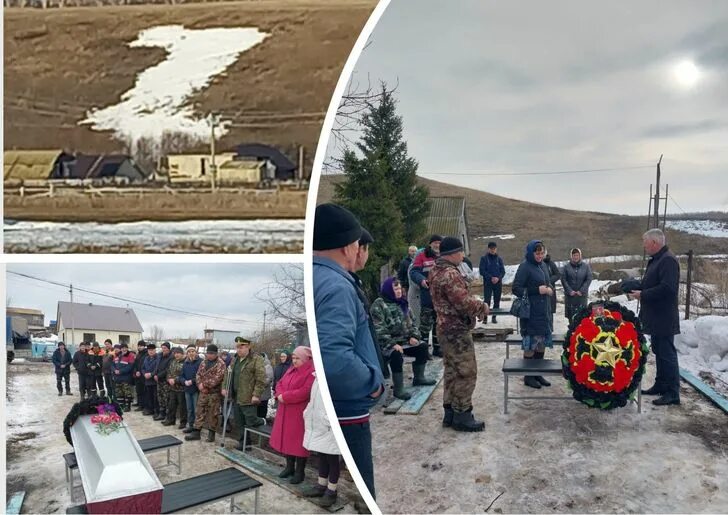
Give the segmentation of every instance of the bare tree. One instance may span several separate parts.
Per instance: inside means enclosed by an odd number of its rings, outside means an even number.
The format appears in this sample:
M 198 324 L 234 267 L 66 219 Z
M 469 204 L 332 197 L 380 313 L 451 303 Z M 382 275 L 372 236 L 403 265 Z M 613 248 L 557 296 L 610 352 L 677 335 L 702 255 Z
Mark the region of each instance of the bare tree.
M 150 329 L 150 339 L 157 341 L 162 340 L 164 337 L 164 332 L 163 328 L 157 325 L 153 325 Z
M 267 329 L 264 334 L 261 330 L 254 332 L 250 338 L 254 343 L 256 352 L 264 352 L 270 357 L 282 348 L 288 347 L 294 339 L 295 335 L 295 330 L 292 325 L 284 324 L 279 324 Z
M 272 281 L 267 284 L 255 294 L 257 299 L 267 304 L 273 319 L 291 326 L 297 323 L 305 323 L 306 319 L 305 302 L 303 278 L 303 266 L 299 264 L 284 264 L 279 266 Z

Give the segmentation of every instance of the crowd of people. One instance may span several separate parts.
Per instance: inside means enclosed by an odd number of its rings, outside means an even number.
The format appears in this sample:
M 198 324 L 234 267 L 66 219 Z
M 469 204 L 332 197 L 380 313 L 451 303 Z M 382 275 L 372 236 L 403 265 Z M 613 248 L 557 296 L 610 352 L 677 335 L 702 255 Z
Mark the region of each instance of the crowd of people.
M 474 418 L 472 398 L 477 379 L 477 365 L 471 332 L 477 321 L 488 323 L 491 301 L 494 310 L 500 308 L 505 267 L 495 242 L 489 242 L 486 254 L 481 258 L 478 272 L 483 278 L 483 300 L 471 294 L 469 288 L 475 275 L 459 238 L 432 235 L 423 251 L 412 245 L 399 265 L 395 276 L 386 278 L 382 283 L 379 297 L 370 306 L 356 273 L 363 268 L 373 239 L 351 212 L 335 204 L 322 204 L 316 208 L 313 243 L 313 291 L 318 338 L 328 385 L 339 423 L 355 462 L 371 495 L 375 497 L 370 420 L 370 411 L 384 391 L 384 380 L 391 370 L 394 395 L 405 400 L 410 397 L 403 384 L 403 357 L 413 357 L 413 384 L 434 384 L 423 374 L 428 360 L 442 356 L 444 365 L 443 426 L 459 431 L 484 431 L 485 423 Z M 514 297 L 528 299 L 531 313 L 520 320 L 523 356 L 527 359 L 543 359 L 546 348 L 553 347 L 553 317 L 556 310 L 555 284 L 560 281 L 564 289 L 565 315 L 569 320 L 587 304 L 592 272 L 578 248 L 571 249 L 570 260 L 560 269 L 551 259 L 542 240 L 533 240 L 527 244 L 524 258 L 517 269 L 512 288 Z M 629 294 L 641 301 L 640 318 L 657 357 L 657 377 L 655 385 L 642 393 L 662 396 L 653 403 L 658 405 L 679 404 L 679 384 L 673 336 L 678 333 L 677 304 L 679 265 L 668 249 L 662 231 L 655 229 L 643 234 L 644 247 L 650 258 L 644 277 Z M 526 376 L 523 383 L 535 389 L 551 385 L 542 376 Z M 428 344 L 430 335 L 434 351 L 430 356 Z M 490 320 L 497 323 L 495 313 Z

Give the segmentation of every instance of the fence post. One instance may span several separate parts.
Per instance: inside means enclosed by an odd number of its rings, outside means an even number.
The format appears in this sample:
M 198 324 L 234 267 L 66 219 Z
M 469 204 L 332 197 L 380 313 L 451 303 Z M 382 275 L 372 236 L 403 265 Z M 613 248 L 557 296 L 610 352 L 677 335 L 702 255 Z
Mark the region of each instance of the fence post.
M 687 252 L 688 258 L 688 262 L 686 292 L 686 300 L 685 315 L 685 319 L 688 320 L 690 316 L 690 306 L 691 296 L 692 278 L 693 256 L 693 251 L 692 249 Z

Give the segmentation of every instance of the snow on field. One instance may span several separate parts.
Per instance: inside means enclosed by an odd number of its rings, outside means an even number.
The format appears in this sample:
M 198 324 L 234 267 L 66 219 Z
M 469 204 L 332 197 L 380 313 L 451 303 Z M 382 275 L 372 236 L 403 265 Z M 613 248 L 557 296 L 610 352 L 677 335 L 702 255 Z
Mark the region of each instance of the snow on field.
M 681 334 L 675 336 L 675 346 L 680 354 L 679 358 L 681 367 L 685 368 L 697 375 L 701 371 L 708 371 L 723 382 L 724 386 L 728 386 L 728 317 L 722 316 L 706 316 L 693 320 L 681 320 Z
M 485 236 L 474 238 L 474 240 L 489 240 L 498 239 L 503 240 L 514 239 L 516 235 L 512 234 L 501 234 L 499 235 L 493 235 Z
M 728 222 L 717 221 L 713 220 L 678 220 L 674 221 L 667 221 L 666 226 L 671 229 L 709 237 L 724 238 L 728 238 Z
M 179 25 L 154 27 L 140 32 L 138 39 L 130 43 L 129 47 L 162 47 L 169 53 L 164 61 L 141 72 L 133 88 L 122 94 L 120 103 L 101 109 L 91 110 L 80 124 L 91 124 L 93 129 L 100 131 L 111 130 L 119 137 L 129 137 L 134 140 L 144 136 L 159 138 L 164 131 L 182 132 L 207 139 L 211 130 L 205 120 L 195 118 L 192 107 L 186 104 L 192 95 L 208 86 L 213 79 L 235 63 L 241 53 L 262 42 L 269 35 L 254 28 L 215 28 L 191 30 Z

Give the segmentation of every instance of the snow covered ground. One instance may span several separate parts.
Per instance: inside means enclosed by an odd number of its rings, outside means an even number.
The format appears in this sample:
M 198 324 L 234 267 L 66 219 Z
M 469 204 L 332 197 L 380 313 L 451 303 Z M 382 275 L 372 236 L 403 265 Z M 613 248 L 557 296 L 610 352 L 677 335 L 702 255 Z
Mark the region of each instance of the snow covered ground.
M 499 235 L 493 235 L 485 236 L 474 238 L 474 240 L 493 240 L 497 239 L 504 240 L 514 239 L 516 235 L 512 234 L 501 234 Z
M 130 43 L 130 47 L 162 47 L 169 53 L 164 61 L 140 73 L 133 88 L 123 94 L 120 103 L 100 109 L 91 110 L 80 124 L 91 124 L 93 129 L 100 131 L 111 130 L 119 137 L 135 140 L 145 136 L 157 139 L 166 131 L 187 133 L 207 140 L 211 129 L 206 121 L 195 117 L 191 106 L 187 104 L 191 96 L 208 86 L 215 77 L 221 74 L 238 59 L 240 54 L 261 43 L 268 35 L 255 28 L 229 28 L 187 29 L 180 25 L 154 27 L 140 32 L 138 39 Z M 224 126 L 219 133 L 225 134 Z
M 709 371 L 721 384 L 716 384 L 716 389 L 725 395 L 728 390 L 728 317 L 722 316 L 706 316 L 693 320 L 681 320 L 681 334 L 675 336 L 675 346 L 679 353 L 679 359 L 681 367 L 685 368 L 698 377 L 702 371 Z
M 677 220 L 675 221 L 667 221 L 666 225 L 668 228 L 685 232 L 709 237 L 724 238 L 728 238 L 728 222 L 724 222 L 712 220 Z
M 210 221 L 158 222 L 142 222 L 111 224 L 91 223 L 21 222 L 4 225 L 4 246 L 14 252 L 68 252 L 80 247 L 135 248 L 145 252 L 158 252 L 184 250 L 189 251 L 215 249 L 221 252 L 272 252 L 301 251 L 303 244 L 304 220 L 257 220 L 249 221 L 216 220 Z

